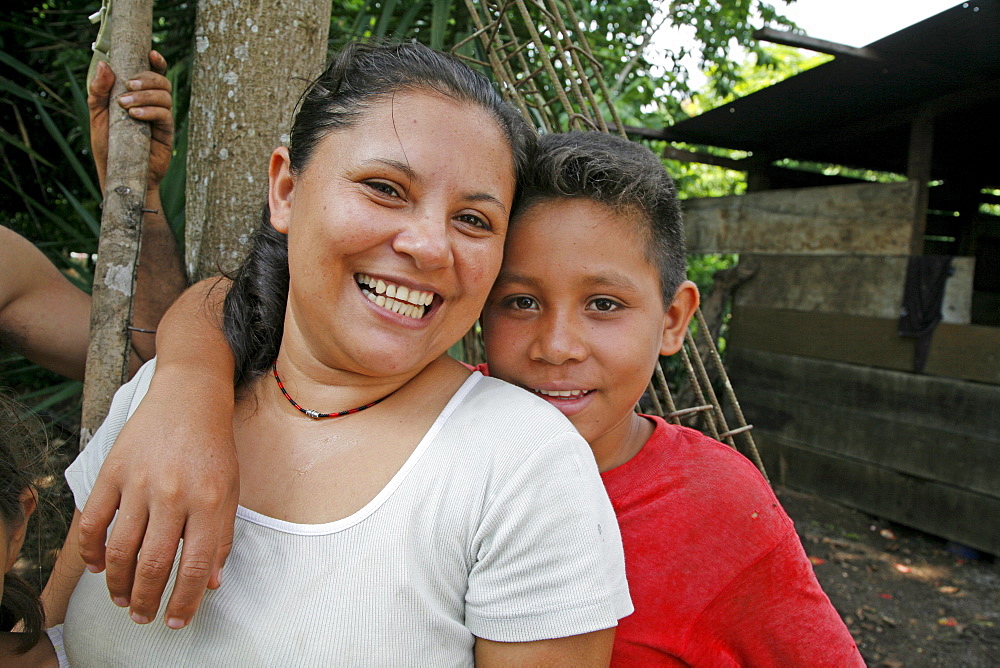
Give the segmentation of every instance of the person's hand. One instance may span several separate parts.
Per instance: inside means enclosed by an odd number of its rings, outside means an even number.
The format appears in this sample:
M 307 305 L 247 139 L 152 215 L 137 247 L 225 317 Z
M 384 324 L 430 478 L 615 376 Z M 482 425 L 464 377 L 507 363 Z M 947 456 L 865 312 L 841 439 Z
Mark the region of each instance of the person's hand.
M 80 554 L 92 573 L 107 569 L 107 586 L 115 604 L 130 608 L 133 621 L 146 624 L 155 617 L 174 562 L 179 540 L 183 537 L 183 547 L 173 591 L 165 612 L 165 622 L 172 628 L 186 627 L 200 604 L 205 589 L 220 587 L 222 567 L 232 545 L 235 512 L 239 497 L 239 474 L 232 434 L 233 400 L 231 378 L 194 378 L 190 369 L 171 369 L 165 365 L 157 370 L 148 392 L 119 435 L 104 464 L 80 518 Z M 218 380 L 221 396 L 204 394 Z M 105 537 L 117 509 L 118 515 L 105 548 Z
M 174 127 L 172 112 L 171 83 L 164 75 L 168 66 L 162 55 L 153 49 L 149 56 L 152 71 L 143 72 L 126 82 L 126 93 L 118 98 L 118 104 L 127 111 L 132 118 L 151 123 L 150 155 L 147 188 L 151 190 L 157 188 L 165 175 L 171 159 Z M 89 87 L 87 100 L 90 118 L 91 145 L 102 192 L 104 189 L 107 161 L 110 93 L 115 81 L 115 75 L 107 63 L 101 60 L 98 64 Z

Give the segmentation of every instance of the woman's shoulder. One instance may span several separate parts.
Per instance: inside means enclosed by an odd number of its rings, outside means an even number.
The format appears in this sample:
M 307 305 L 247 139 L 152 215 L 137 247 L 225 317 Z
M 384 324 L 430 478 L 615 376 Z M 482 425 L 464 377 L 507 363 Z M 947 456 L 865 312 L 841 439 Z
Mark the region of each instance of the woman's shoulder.
M 135 375 L 130 381 L 117 390 L 105 420 L 95 433 L 90 434 L 85 448 L 67 468 L 65 474 L 75 498 L 77 507 L 82 509 L 95 483 L 101 467 L 128 418 L 135 410 L 148 390 L 155 368 L 155 360 L 149 360 Z
M 545 438 L 568 432 L 578 435 L 575 429 L 566 417 L 558 410 L 547 402 L 528 391 L 497 378 L 482 376 L 471 389 L 462 404 L 462 412 L 467 418 L 483 424 L 489 424 L 491 428 L 505 433 L 524 432 L 532 434 L 534 438 Z
M 565 416 L 546 402 L 527 391 L 495 378 L 484 377 L 476 373 L 468 380 L 456 405 L 448 416 L 435 440 L 443 456 L 450 457 L 457 454 L 463 462 L 484 472 L 512 471 L 523 466 L 544 467 L 554 458 L 579 462 L 594 461 L 588 445 Z

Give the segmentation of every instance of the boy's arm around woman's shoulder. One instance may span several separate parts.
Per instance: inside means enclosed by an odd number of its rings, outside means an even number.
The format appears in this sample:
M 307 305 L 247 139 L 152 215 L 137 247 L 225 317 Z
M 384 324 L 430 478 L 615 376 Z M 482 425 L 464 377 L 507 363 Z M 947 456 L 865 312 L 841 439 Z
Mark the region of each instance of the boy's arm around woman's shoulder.
M 133 619 L 140 621 L 155 618 L 181 538 L 184 542 L 177 577 L 165 616 L 169 626 L 182 627 L 191 621 L 206 588 L 220 585 L 221 569 L 230 550 L 239 491 L 239 475 L 232 433 L 233 402 L 233 358 L 220 328 L 222 303 L 228 284 L 224 279 L 208 279 L 189 289 L 165 315 L 157 333 L 158 362 L 149 391 L 119 435 L 102 468 L 79 521 L 80 554 L 87 565 L 96 570 L 107 569 L 107 582 L 112 599 L 131 608 Z M 119 508 L 130 510 L 117 521 L 110 536 L 106 532 Z

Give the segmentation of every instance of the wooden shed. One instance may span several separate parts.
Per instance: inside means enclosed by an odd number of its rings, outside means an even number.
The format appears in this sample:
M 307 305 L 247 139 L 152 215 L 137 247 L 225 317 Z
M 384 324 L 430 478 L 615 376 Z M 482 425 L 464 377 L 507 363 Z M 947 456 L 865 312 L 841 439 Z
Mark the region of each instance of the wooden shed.
M 773 479 L 993 554 L 1000 554 L 1000 0 L 971 0 L 860 49 L 772 33 L 764 37 L 835 53 L 836 59 L 773 86 L 659 132 L 642 134 L 676 142 L 749 151 L 749 158 L 734 161 L 668 149 L 669 154 L 747 171 L 749 188 L 744 196 L 687 201 L 685 211 L 691 253 L 737 252 L 756 272 L 736 293 L 726 363 Z M 941 309 L 943 320 L 933 331 L 924 360 L 917 353 L 918 339 L 898 334 L 910 256 L 952 256 Z M 901 174 L 897 182 L 871 182 L 788 168 L 788 160 Z

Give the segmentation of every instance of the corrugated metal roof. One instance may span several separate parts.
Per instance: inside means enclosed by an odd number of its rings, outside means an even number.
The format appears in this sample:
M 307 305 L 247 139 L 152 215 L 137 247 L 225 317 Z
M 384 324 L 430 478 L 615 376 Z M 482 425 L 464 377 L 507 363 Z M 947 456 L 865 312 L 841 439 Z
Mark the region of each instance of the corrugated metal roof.
M 875 60 L 843 56 L 743 98 L 663 130 L 667 140 L 746 150 L 769 159 L 790 158 L 905 173 L 911 122 L 922 105 L 931 105 L 935 115 L 932 178 L 946 178 L 976 173 L 976 183 L 1000 186 L 1000 0 L 971 0 L 866 46 L 881 57 Z

